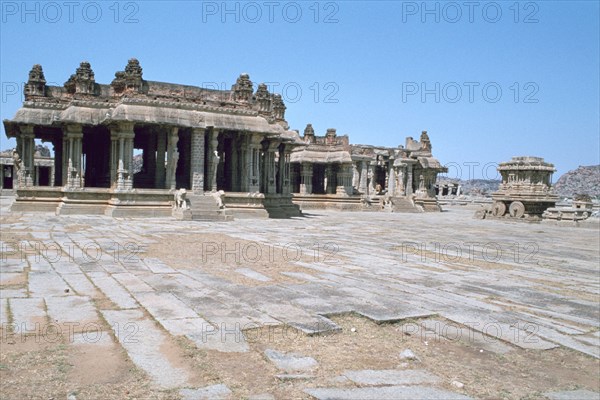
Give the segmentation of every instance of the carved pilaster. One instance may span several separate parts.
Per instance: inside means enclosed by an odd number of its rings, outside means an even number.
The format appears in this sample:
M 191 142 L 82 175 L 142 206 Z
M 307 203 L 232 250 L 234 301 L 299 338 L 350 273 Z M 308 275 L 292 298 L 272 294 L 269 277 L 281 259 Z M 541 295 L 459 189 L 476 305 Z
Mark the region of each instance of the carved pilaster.
M 217 172 L 220 159 L 217 148 L 218 148 L 218 142 L 219 130 L 213 129 L 211 133 L 210 140 L 209 155 L 210 165 L 209 163 L 210 188 L 211 192 L 217 192 Z
M 19 127 L 19 132 L 17 138 L 17 157 L 20 157 L 19 167 L 17 170 L 17 181 L 19 187 L 30 187 L 34 185 L 35 180 L 34 157 L 35 146 L 34 141 L 35 136 L 34 135 L 33 126 L 29 125 L 23 125 Z
M 302 163 L 301 177 L 300 194 L 312 194 L 312 188 L 313 166 L 311 163 Z
M 359 185 L 359 192 L 362 194 L 367 194 L 368 189 L 367 188 L 369 174 L 368 176 L 368 162 L 362 159 L 361 164 L 360 180 Z
M 179 139 L 179 127 L 173 127 L 169 129 L 167 141 L 168 141 L 167 150 L 166 182 L 166 187 L 172 190 L 176 189 L 176 174 L 179 157 L 178 147 L 177 147 Z
M 196 194 L 203 194 L 204 190 L 204 175 L 205 153 L 205 129 L 200 128 L 192 129 L 191 144 L 191 153 L 190 174 L 192 191 Z
M 130 122 L 120 122 L 111 127 L 111 187 L 119 191 L 130 190 L 133 188 L 133 142 L 135 134 L 134 131 L 134 123 Z

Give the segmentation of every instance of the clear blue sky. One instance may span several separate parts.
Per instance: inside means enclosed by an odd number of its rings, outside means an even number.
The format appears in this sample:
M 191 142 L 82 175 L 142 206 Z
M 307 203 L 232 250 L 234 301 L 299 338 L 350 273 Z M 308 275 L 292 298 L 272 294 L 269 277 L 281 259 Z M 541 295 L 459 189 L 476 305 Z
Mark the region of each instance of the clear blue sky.
M 557 165 L 558 172 L 555 177 L 580 165 L 600 164 L 599 90 L 599 5 L 598 1 L 478 2 L 467 2 L 345 1 L 316 2 L 262 1 L 252 2 L 192 1 L 170 2 L 153 1 L 35 2 L 2 1 L 1 42 L 2 119 L 12 118 L 22 102 L 22 86 L 33 63 L 42 64 L 47 81 L 63 84 L 83 60 L 90 61 L 98 83 L 109 83 L 131 56 L 140 59 L 145 79 L 202 86 L 225 85 L 228 89 L 242 71 L 249 73 L 253 82 L 274 82 L 274 92 L 283 92 L 288 107 L 286 117 L 292 129 L 302 130 L 310 122 L 321 136 L 330 127 L 350 136 L 351 142 L 393 146 L 403 144 L 406 136 L 418 137 L 423 129 L 429 132 L 435 154 L 443 164 L 481 163 L 474 169 L 475 177 L 495 177 L 493 167 L 482 175 L 482 165 L 504 161 L 515 155 L 538 155 Z M 3 127 L 0 148 L 15 146 L 6 139 Z M 463 166 L 462 179 L 469 178 L 468 168 Z

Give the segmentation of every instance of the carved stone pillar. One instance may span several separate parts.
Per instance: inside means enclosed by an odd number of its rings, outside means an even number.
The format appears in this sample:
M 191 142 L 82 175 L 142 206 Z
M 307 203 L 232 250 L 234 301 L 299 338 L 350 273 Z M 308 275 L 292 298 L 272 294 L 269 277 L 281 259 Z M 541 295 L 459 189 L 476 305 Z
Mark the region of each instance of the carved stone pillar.
M 166 142 L 166 133 L 162 130 L 156 131 L 156 137 L 157 141 L 156 146 L 156 158 L 155 181 L 155 188 L 165 189 L 165 184 L 166 173 L 165 166 Z
M 249 141 L 249 158 L 248 165 L 249 163 L 248 180 L 248 192 L 259 192 L 260 190 L 261 162 L 260 164 L 261 144 L 262 138 L 258 135 L 252 135 Z
M 218 144 L 218 140 L 219 130 L 213 129 L 210 135 L 210 144 L 209 148 L 208 157 L 210 161 L 209 168 L 210 183 L 209 185 L 211 192 L 217 192 L 217 172 L 218 166 L 220 159 L 217 153 Z
M 275 153 L 277 150 L 277 144 L 272 142 L 273 141 L 265 140 L 261 142 L 262 146 L 263 155 L 262 166 L 262 173 L 261 182 L 262 180 L 261 190 L 266 194 L 272 194 L 276 192 L 275 169 L 276 171 L 275 158 Z
M 176 174 L 179 157 L 179 154 L 177 146 L 179 139 L 179 127 L 171 127 L 168 133 L 167 143 L 167 155 L 166 178 L 166 187 L 171 190 L 176 189 Z
M 35 148 L 33 126 L 27 125 L 19 126 L 19 132 L 17 138 L 17 151 L 21 160 L 21 166 L 17 177 L 18 187 L 32 187 L 35 181 L 34 156 L 34 150 Z
M 405 173 L 404 174 L 405 167 L 406 166 L 402 165 L 396 168 L 398 168 L 397 182 L 397 186 L 395 192 L 395 196 L 397 196 L 401 197 L 405 196 L 405 185 L 404 181 Z
M 406 196 L 411 196 L 413 193 L 413 165 L 411 164 L 407 164 L 407 170 L 406 175 L 407 173 L 406 186 Z
M 134 123 L 130 122 L 121 122 L 111 127 L 111 187 L 117 190 L 131 190 L 133 187 L 133 142 L 135 134 L 134 131 Z
M 204 175 L 205 153 L 205 129 L 201 128 L 196 128 L 192 130 L 191 143 L 191 156 L 190 171 L 191 187 L 194 194 L 203 194 L 204 190 Z
M 393 160 L 391 160 L 388 167 L 389 171 L 388 185 L 387 190 L 388 195 L 392 196 L 395 194 L 396 186 L 396 178 L 397 180 L 395 168 L 393 165 Z
M 52 163 L 50 171 L 50 179 L 49 186 L 53 187 L 54 185 L 55 187 L 55 163 Z
M 374 162 L 370 162 L 366 165 L 368 165 L 368 192 L 369 196 L 377 194 L 375 192 L 375 169 L 376 163 Z
M 336 191 L 336 195 L 341 196 L 348 196 L 347 189 L 348 184 L 347 182 L 349 174 L 347 170 L 347 166 L 344 164 L 340 164 L 337 173 Z
M 301 177 L 300 194 L 306 195 L 307 194 L 312 194 L 312 188 L 313 166 L 311 163 L 302 163 Z
M 359 188 L 360 180 L 360 175 L 358 167 L 357 162 L 352 162 L 352 187 L 356 189 L 358 192 Z
M 276 177 L 277 179 L 278 156 L 277 152 L 278 150 L 278 144 L 272 142 L 269 147 L 267 152 L 268 172 L 268 181 L 267 179 L 268 187 L 268 193 L 272 194 L 277 193 L 277 184 Z
M 367 161 L 363 160 L 362 159 L 361 164 L 360 180 L 359 185 L 359 192 L 362 194 L 367 194 L 368 188 L 367 190 L 368 178 L 368 165 Z
M 63 183 L 66 189 L 76 189 L 84 187 L 82 165 L 82 142 L 83 134 L 81 125 L 67 125 L 64 130 L 63 139 Z
M 227 167 L 230 169 L 229 174 L 224 175 L 230 177 L 229 187 L 231 191 L 239 191 L 240 181 L 240 174 L 241 172 L 239 166 L 239 153 L 240 147 L 239 138 L 235 138 L 232 143 L 230 151 L 230 159 Z
M 238 167 L 239 173 L 239 180 L 238 180 L 240 192 L 248 192 L 249 184 L 250 163 L 249 158 L 249 137 L 244 134 L 239 134 L 237 144 L 238 142 L 239 161 Z
M 283 194 L 287 195 L 291 195 L 291 185 L 292 181 L 291 172 L 291 154 L 286 145 L 286 148 L 283 154 L 284 156 L 284 171 L 283 190 Z

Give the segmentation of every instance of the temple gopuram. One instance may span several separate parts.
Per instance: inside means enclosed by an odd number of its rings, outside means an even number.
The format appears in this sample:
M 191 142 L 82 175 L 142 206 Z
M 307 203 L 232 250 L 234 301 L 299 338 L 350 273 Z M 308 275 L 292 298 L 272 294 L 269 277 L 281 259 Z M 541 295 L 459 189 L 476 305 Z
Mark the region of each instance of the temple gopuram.
M 324 208 L 402 211 L 439 211 L 434 188 L 437 174 L 446 170 L 432 155 L 429 137 L 424 131 L 418 141 L 407 137 L 405 145 L 392 148 L 350 144 L 347 136 L 338 136 L 335 129 L 329 129 L 323 137 L 317 136 L 309 123 L 302 137 L 288 126 L 285 116 L 286 107 L 281 96 L 269 92 L 265 84 L 259 84 L 256 91 L 248 75 L 242 73 L 229 91 L 144 80 L 139 60 L 130 59 L 124 70 L 117 72 L 111 84 L 98 84 L 89 62 L 83 62 L 62 86 L 47 86 L 41 65 L 33 66 L 24 90 L 25 100 L 13 119 L 3 121 L 7 137 L 16 138 L 17 146 L 3 167 L 3 187 L 10 187 L 4 178 L 10 175 L 16 196 L 12 211 L 50 211 L 59 214 L 103 214 L 111 216 L 172 216 L 182 219 L 229 219 L 233 217 L 291 217 L 301 215 L 300 208 Z M 52 144 L 54 158 L 44 161 L 43 168 L 34 153 L 36 140 Z M 134 154 L 141 154 L 142 166 L 134 171 Z

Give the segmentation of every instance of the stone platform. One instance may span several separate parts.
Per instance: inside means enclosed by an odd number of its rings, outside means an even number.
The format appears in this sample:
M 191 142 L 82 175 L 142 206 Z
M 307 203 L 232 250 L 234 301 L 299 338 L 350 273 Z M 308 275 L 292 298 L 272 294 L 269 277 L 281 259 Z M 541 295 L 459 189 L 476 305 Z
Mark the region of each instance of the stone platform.
M 287 220 L 269 219 L 259 222 L 239 218 L 225 225 L 208 221 L 178 221 L 171 219 L 115 219 L 102 215 L 17 214 L 8 212 L 12 198 L 0 198 L 2 216 L 11 220 L 3 228 L 3 250 L 0 322 L 31 323 L 48 318 L 60 322 L 88 322 L 112 327 L 135 323 L 139 329 L 135 342 L 116 331 L 97 344 L 120 348 L 159 388 L 181 389 L 180 394 L 241 398 L 236 385 L 220 385 L 191 389 L 188 373 L 158 350 L 173 337 L 183 337 L 203 351 L 254 355 L 243 329 L 262 326 L 289 326 L 307 335 L 340 333 L 333 315 L 354 314 L 379 323 L 410 321 L 434 332 L 438 322 L 467 330 L 478 339 L 476 345 L 501 357 L 508 351 L 527 351 L 527 357 L 561 347 L 593 360 L 600 358 L 600 317 L 597 306 L 600 299 L 597 229 L 503 223 L 491 224 L 471 218 L 472 210 L 451 206 L 447 212 L 412 214 L 319 211 L 301 218 Z M 274 365 L 267 373 L 292 383 L 314 398 L 450 398 L 465 399 L 475 397 L 450 385 L 450 381 L 422 369 L 407 371 L 394 369 L 347 371 L 342 377 L 330 376 L 327 384 L 316 386 L 310 382 L 312 370 L 282 374 Z M 266 252 L 260 257 L 244 251 L 251 246 L 270 246 L 276 253 L 298 248 L 303 258 L 286 251 L 286 264 L 273 264 Z M 150 248 L 161 243 L 179 244 L 191 235 L 208 235 L 183 245 L 184 252 L 157 257 L 148 254 Z M 62 247 L 67 255 L 76 249 L 73 259 L 50 257 L 55 253 L 27 251 L 21 259 L 19 246 L 37 244 Z M 322 361 L 316 354 L 310 361 L 303 354 L 291 356 L 279 350 L 277 360 L 301 361 L 313 368 Z M 109 247 L 133 242 L 140 251 L 115 258 Z M 361 388 L 339 384 L 346 379 L 361 384 Z M 97 256 L 89 252 L 90 244 L 103 250 Z M 235 240 L 224 249 L 218 244 L 226 239 Z M 563 390 L 548 383 L 547 392 Z M 205 251 L 192 256 L 191 250 L 204 247 Z

